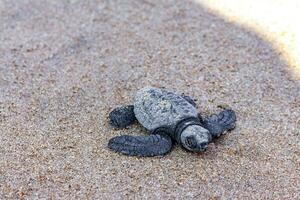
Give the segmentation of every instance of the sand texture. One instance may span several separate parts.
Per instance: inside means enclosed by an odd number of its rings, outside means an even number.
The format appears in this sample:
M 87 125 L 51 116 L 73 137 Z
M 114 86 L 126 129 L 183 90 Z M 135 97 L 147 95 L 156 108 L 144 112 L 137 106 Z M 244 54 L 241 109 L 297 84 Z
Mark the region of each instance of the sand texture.
M 144 0 L 138 1 L 14 0 L 0 0 L 0 199 L 211 199 L 300 199 L 300 82 L 292 77 L 289 66 L 271 44 L 254 32 L 224 20 L 193 1 L 156 1 Z M 236 129 L 210 145 L 204 154 L 189 153 L 176 146 L 171 153 L 164 157 L 154 158 L 139 158 L 122 156 L 107 149 L 107 141 L 114 136 L 124 134 L 146 134 L 145 130 L 136 124 L 126 130 L 115 130 L 108 125 L 107 117 L 110 110 L 119 105 L 131 103 L 135 92 L 146 85 L 166 88 L 187 94 L 198 99 L 199 111 L 206 115 L 219 111 L 221 107 L 228 106 L 236 111 L 238 119 Z

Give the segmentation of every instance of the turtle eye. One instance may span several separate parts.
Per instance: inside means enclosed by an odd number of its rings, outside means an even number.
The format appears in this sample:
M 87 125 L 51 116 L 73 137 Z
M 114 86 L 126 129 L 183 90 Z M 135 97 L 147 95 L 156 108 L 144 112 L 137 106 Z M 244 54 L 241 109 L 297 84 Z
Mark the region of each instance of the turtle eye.
M 196 141 L 194 136 L 191 136 L 187 137 L 185 141 L 188 147 L 192 149 L 196 148 L 197 146 L 197 141 Z

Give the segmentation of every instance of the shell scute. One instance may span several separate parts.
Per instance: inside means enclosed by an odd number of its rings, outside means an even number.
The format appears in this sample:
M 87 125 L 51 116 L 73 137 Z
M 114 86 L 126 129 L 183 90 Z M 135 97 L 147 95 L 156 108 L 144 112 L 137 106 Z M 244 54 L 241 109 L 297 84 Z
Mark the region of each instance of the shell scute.
M 136 117 L 140 123 L 148 130 L 153 130 L 159 127 L 165 126 L 166 127 L 175 127 L 178 122 L 183 119 L 189 117 L 197 117 L 197 110 L 183 98 L 179 95 L 172 92 L 167 91 L 155 88 L 143 88 L 137 92 L 134 102 L 134 110 Z

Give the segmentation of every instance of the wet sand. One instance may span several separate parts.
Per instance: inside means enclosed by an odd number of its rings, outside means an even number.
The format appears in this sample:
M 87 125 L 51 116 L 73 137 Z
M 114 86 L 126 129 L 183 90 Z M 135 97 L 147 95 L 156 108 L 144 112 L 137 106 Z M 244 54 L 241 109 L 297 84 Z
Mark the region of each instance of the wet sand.
M 256 33 L 225 20 L 191 1 L 81 1 L 71 0 L 67 1 L 1 0 L 0 5 L 0 194 L 1 199 L 186 199 L 300 199 L 300 175 L 300 83 L 292 75 L 288 64 L 273 47 Z M 189 153 L 176 146 L 171 153 L 164 157 L 146 158 L 126 157 L 110 151 L 106 148 L 109 138 L 123 134 L 147 134 L 138 124 L 124 130 L 115 130 L 109 126 L 107 119 L 109 111 L 119 105 L 131 103 L 136 90 L 147 85 L 163 87 L 190 95 L 198 100 L 199 112 L 209 115 L 220 110 L 221 106 L 229 106 L 237 112 L 238 121 L 236 129 L 209 145 L 209 150 L 202 154 Z

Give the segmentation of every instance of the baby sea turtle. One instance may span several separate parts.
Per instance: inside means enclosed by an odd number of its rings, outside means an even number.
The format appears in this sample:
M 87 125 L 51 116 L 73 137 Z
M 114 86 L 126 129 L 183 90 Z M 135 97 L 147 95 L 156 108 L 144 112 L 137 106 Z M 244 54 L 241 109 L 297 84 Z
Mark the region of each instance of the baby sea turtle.
M 123 128 L 135 122 L 136 120 L 152 134 L 144 136 L 136 136 L 124 135 L 115 137 L 109 140 L 108 147 L 113 150 L 126 155 L 135 156 L 155 156 L 167 154 L 171 149 L 173 143 L 176 142 L 181 145 L 187 150 L 195 152 L 201 152 L 206 150 L 208 143 L 227 131 L 234 129 L 235 126 L 236 116 L 233 110 L 228 109 L 204 119 L 198 114 L 194 100 L 187 96 L 178 94 L 161 89 L 150 87 L 145 87 L 137 92 L 134 101 L 134 105 L 129 105 L 116 108 L 109 114 L 110 125 L 119 128 Z

